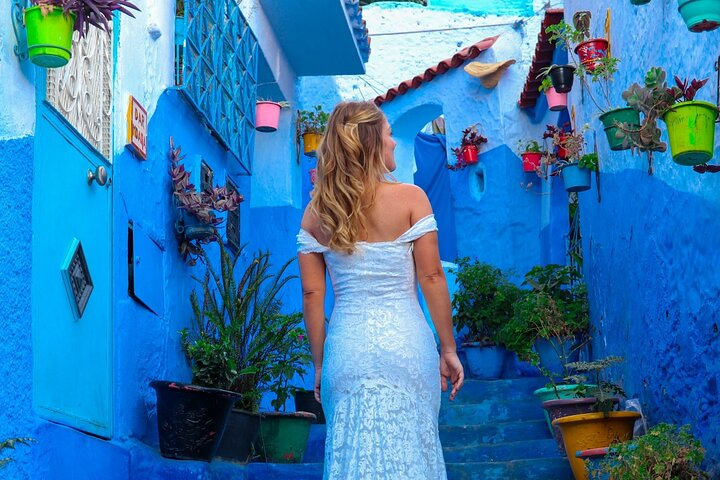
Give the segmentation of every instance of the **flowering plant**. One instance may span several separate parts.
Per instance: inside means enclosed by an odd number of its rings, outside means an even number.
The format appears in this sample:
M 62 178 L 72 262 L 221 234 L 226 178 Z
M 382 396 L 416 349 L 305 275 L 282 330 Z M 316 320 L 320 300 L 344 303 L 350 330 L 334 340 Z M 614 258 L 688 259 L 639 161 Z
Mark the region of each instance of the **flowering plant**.
M 115 11 L 119 11 L 134 18 L 134 16 L 130 11 L 130 9 L 138 11 L 140 9 L 128 0 L 32 0 L 33 4 L 41 7 L 41 12 L 46 16 L 54 7 L 62 8 L 66 15 L 71 14 L 75 14 L 75 21 L 73 29 L 78 32 L 81 38 L 88 32 L 91 25 L 109 33 L 109 21 L 111 21 Z
M 483 143 L 487 143 L 488 139 L 479 133 L 477 127 L 477 123 L 463 130 L 463 134 L 460 147 L 450 149 L 457 159 L 455 164 L 447 166 L 450 170 L 458 170 L 466 167 L 468 164 L 463 157 L 463 152 L 469 147 L 474 147 L 479 150 Z
M 306 133 L 323 134 L 326 128 L 329 118 L 329 114 L 324 111 L 321 105 L 316 105 L 313 110 L 298 110 L 298 136 Z
M 201 252 L 201 245 L 217 240 L 217 228 L 223 220 L 215 215 L 216 211 L 235 211 L 244 199 L 242 195 L 225 187 L 216 186 L 197 193 L 194 184 L 190 183 L 190 174 L 181 163 L 184 158 L 181 154 L 181 147 L 175 148 L 171 137 L 170 144 L 171 175 L 173 191 L 173 199 L 178 208 L 210 227 L 210 235 L 197 238 L 189 238 L 184 234 L 185 230 L 184 220 L 179 220 L 175 227 L 178 233 L 179 249 L 182 256 L 190 265 L 194 265 Z
M 247 266 L 236 275 L 237 264 L 244 248 L 232 255 L 220 241 L 220 270 L 216 270 L 203 249 L 207 270 L 201 285 L 200 297 L 194 290 L 190 297 L 194 318 L 193 330 L 186 328 L 180 332 L 183 350 L 191 364 L 194 384 L 231 390 L 241 395 L 236 407 L 250 411 L 257 411 L 264 392 L 273 391 L 277 397 L 272 405 L 278 410 L 295 388 L 288 386 L 288 381 L 296 375 L 303 376 L 310 361 L 310 354 L 304 346 L 305 338 L 300 327 L 303 316 L 299 313 L 288 315 L 282 314 L 279 296 L 284 286 L 295 277 L 285 274 L 292 258 L 273 273 L 269 252 L 257 252 Z

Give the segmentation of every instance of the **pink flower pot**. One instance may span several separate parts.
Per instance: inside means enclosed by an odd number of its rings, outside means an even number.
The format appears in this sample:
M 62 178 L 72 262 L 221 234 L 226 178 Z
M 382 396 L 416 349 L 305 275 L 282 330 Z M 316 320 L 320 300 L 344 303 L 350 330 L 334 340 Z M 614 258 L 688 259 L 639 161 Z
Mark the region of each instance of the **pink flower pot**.
M 310 183 L 314 185 L 316 181 L 317 177 L 317 172 L 316 168 L 311 168 L 313 169 L 309 169 L 309 171 Z
M 546 91 L 546 96 L 549 108 L 552 111 L 559 111 L 567 108 L 567 93 L 558 93 L 553 86 Z
M 272 132 L 276 131 L 278 127 L 281 107 L 279 103 L 268 101 L 258 101 L 256 104 L 256 130 L 263 132 Z

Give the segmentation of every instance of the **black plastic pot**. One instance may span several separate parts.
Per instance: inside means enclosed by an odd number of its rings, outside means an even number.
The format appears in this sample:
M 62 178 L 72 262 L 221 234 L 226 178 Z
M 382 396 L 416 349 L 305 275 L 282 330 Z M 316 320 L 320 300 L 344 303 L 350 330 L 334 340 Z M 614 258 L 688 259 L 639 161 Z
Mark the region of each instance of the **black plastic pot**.
M 254 445 L 256 441 L 260 425 L 260 415 L 243 410 L 237 409 L 232 409 L 228 420 L 227 425 L 216 454 L 220 457 L 233 460 L 242 463 L 250 462 L 256 454 Z
M 230 410 L 239 397 L 237 394 L 225 390 L 209 388 L 175 382 L 155 380 L 149 384 L 157 391 L 157 412 L 160 452 L 164 458 L 211 461 L 216 451 L 225 428 Z
M 294 396 L 296 411 L 313 413 L 317 418 L 312 423 L 322 424 L 326 423 L 324 412 L 320 403 L 315 399 L 313 391 L 305 390 L 299 390 L 295 392 Z
M 562 65 L 560 66 L 553 66 L 548 73 L 551 79 L 553 86 L 558 93 L 566 93 L 571 91 L 573 84 L 575 67 L 571 65 Z

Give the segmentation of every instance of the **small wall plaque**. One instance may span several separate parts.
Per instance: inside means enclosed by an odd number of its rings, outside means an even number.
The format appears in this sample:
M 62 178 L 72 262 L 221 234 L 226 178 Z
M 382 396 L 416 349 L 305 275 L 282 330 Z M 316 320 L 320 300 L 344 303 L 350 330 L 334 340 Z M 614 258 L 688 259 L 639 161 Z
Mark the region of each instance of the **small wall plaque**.
M 147 145 L 148 123 L 148 117 L 147 112 L 143 106 L 132 96 L 130 96 L 127 116 L 128 126 L 128 132 L 127 147 L 143 160 L 147 160 Z

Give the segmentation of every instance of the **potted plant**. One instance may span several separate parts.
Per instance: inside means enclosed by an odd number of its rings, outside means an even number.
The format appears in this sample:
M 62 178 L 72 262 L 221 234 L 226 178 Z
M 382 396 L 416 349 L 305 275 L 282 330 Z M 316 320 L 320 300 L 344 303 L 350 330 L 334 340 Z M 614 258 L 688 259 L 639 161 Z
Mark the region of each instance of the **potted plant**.
M 579 387 L 569 380 L 571 372 L 565 365 L 578 358 L 579 352 L 587 342 L 587 333 L 589 326 L 589 312 L 586 287 L 580 280 L 580 275 L 575 267 L 551 264 L 544 266 L 535 266 L 525 276 L 523 285 L 532 287 L 528 290 L 523 290 L 513 305 L 513 315 L 498 331 L 498 339 L 521 360 L 536 366 L 552 382 L 547 386 L 536 390 L 534 394 L 541 402 L 554 399 L 574 398 Z M 546 413 L 548 428 L 551 432 L 550 417 Z
M 81 39 L 86 34 L 91 25 L 107 32 L 115 10 L 134 17 L 130 9 L 140 11 L 134 4 L 127 0 L 32 0 L 33 7 L 24 10 L 24 21 L 27 30 L 28 56 L 33 63 L 39 66 L 47 68 L 54 68 L 61 67 L 67 64 L 71 56 L 72 36 L 73 31 L 77 31 Z
M 630 0 L 630 3 L 633 5 L 645 5 L 649 3 L 651 1 L 649 0 Z
M 607 56 L 609 46 L 609 42 L 603 38 L 589 38 L 589 21 L 590 17 L 588 12 L 577 12 L 574 18 L 575 28 L 562 20 L 556 24 L 551 25 L 546 28 L 546 33 L 550 34 L 548 40 L 567 49 L 569 54 L 575 63 L 570 47 L 571 44 L 577 44 L 574 51 L 578 56 L 580 65 L 584 66 L 584 73 L 592 73 L 594 69 L 598 66 L 598 60 Z
M 297 130 L 298 136 L 302 136 L 303 140 L 304 150 L 305 155 L 312 157 L 316 156 L 316 151 L 327 125 L 329 114 L 324 111 L 321 105 L 316 105 L 313 110 L 298 110 Z
M 681 427 L 672 424 L 660 423 L 643 435 L 626 442 L 600 449 L 595 452 L 585 450 L 578 453 L 579 458 L 585 459 L 590 478 L 594 480 L 631 480 L 643 478 L 662 480 L 682 479 L 693 480 L 709 479 L 711 475 L 699 468 L 706 454 L 702 445 L 691 433 L 689 424 Z M 588 461 L 594 457 L 600 461 Z
M 548 77 L 556 93 L 561 94 L 565 94 L 571 91 L 574 81 L 574 75 L 577 68 L 572 65 L 566 64 L 564 65 L 552 65 L 541 70 L 539 77 Z
M 523 141 L 522 139 L 518 141 L 518 152 L 521 156 L 524 172 L 535 172 L 539 169 L 541 160 L 543 153 L 539 144 L 536 140 Z
M 35 440 L 31 438 L 10 438 L 0 442 L 0 452 L 6 449 L 15 449 L 17 444 L 29 446 Z M 0 469 L 4 468 L 8 464 L 13 460 L 10 458 L 0 458 Z
M 588 190 L 591 186 L 591 171 L 597 171 L 598 165 L 598 157 L 596 153 L 584 154 L 583 152 L 585 144 L 584 137 L 585 126 L 582 131 L 578 132 L 574 130 L 564 131 L 549 125 L 545 136 L 552 135 L 552 144 L 557 147 L 557 152 L 556 169 L 562 176 L 566 191 L 571 192 L 576 192 Z
M 289 108 L 289 102 L 276 102 L 274 101 L 261 99 L 256 102 L 256 116 L 255 127 L 257 131 L 264 132 L 274 132 L 278 129 L 280 113 L 282 108 Z
M 462 169 L 470 165 L 477 164 L 479 151 L 482 144 L 487 143 L 488 139 L 479 133 L 477 127 L 477 123 L 463 130 L 463 134 L 460 147 L 450 149 L 456 158 L 456 163 L 447 167 L 453 170 L 457 170 Z
M 591 413 L 572 415 L 553 420 L 552 425 L 560 428 L 565 448 L 571 468 L 576 479 L 588 479 L 584 461 L 575 456 L 575 452 L 589 449 L 607 447 L 614 443 L 632 440 L 635 421 L 641 417 L 640 413 L 629 411 L 613 411 L 617 395 L 624 396 L 624 391 L 620 385 L 610 380 L 605 372 L 606 368 L 623 361 L 621 357 L 610 356 L 591 362 L 574 362 L 567 365 L 568 368 L 575 370 L 578 374 L 573 378 L 583 383 L 588 380 L 587 375 L 591 376 L 592 385 L 580 390 L 583 396 L 596 398 L 593 407 L 595 411 Z
M 717 2 L 710 0 L 678 0 L 678 9 L 689 30 L 696 33 L 714 30 L 720 26 L 720 9 L 718 9 Z
M 454 310 L 453 321 L 458 333 L 465 336 L 462 346 L 466 356 L 470 376 L 482 379 L 499 379 L 502 373 L 507 350 L 500 345 L 497 336 L 500 329 L 511 317 L 513 304 L 517 298 L 519 289 L 509 281 L 505 273 L 491 265 L 465 257 L 457 260 L 456 279 L 457 289 L 452 298 L 452 305 Z
M 218 228 L 224 220 L 217 216 L 215 212 L 224 212 L 236 210 L 244 199 L 242 195 L 225 187 L 216 186 L 200 192 L 196 190 L 195 185 L 190 182 L 190 174 L 182 163 L 181 147 L 175 148 L 171 137 L 169 155 L 171 163 L 170 171 L 173 191 L 173 203 L 183 214 L 175 221 L 176 234 L 179 244 L 179 251 L 185 261 L 191 266 L 196 264 L 196 260 L 201 257 L 202 245 L 219 240 Z
M 554 111 L 560 111 L 567 108 L 567 93 L 559 93 L 554 86 L 550 76 L 546 74 L 547 75 L 542 76 L 542 80 L 538 91 L 545 93 L 549 110 Z
M 238 265 L 243 249 L 233 255 L 219 242 L 220 260 L 219 270 L 215 269 L 206 252 L 202 252 L 207 271 L 202 283 L 201 298 L 194 294 L 192 301 L 195 323 L 194 331 L 186 329 L 181 332 L 184 351 L 199 374 L 209 371 L 222 387 L 237 395 L 228 422 L 227 432 L 222 439 L 217 452 L 219 456 L 246 463 L 263 450 L 255 446 L 262 420 L 259 411 L 260 400 L 265 393 L 273 391 L 277 394 L 273 405 L 283 404 L 294 389 L 286 381 L 296 373 L 304 374 L 304 364 L 309 363 L 309 354 L 297 351 L 297 342 L 302 341 L 302 331 L 298 329 L 302 319 L 300 314 L 286 315 L 281 313 L 280 294 L 287 283 L 295 277 L 285 274 L 292 260 L 273 270 L 269 252 L 256 252 L 243 270 Z M 203 343 L 209 337 L 210 346 Z
M 635 82 L 622 94 L 622 98 L 626 101 L 627 105 L 638 113 L 638 117 L 642 112 L 643 118 L 639 125 L 625 121 L 616 122 L 617 128 L 615 135 L 618 141 L 622 142 L 624 146 L 629 147 L 633 153 L 640 152 L 646 152 L 648 159 L 648 173 L 653 174 L 653 153 L 667 151 L 667 144 L 661 140 L 662 133 L 657 125 L 657 121 L 667 107 L 666 91 L 667 87 L 665 70 L 653 66 L 647 73 L 644 80 L 644 87 Z

